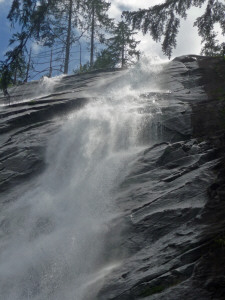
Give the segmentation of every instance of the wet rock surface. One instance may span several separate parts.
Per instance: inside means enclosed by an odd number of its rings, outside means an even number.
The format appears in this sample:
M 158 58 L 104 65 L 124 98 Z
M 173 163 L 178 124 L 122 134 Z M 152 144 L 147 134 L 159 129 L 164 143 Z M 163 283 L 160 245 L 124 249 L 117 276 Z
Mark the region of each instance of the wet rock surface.
M 158 130 L 159 142 L 141 152 L 129 168 L 129 172 L 116 194 L 116 202 L 121 214 L 112 224 L 108 241 L 110 256 L 109 260 L 117 262 L 119 266 L 106 276 L 104 284 L 97 297 L 100 300 L 113 299 L 122 300 L 145 299 L 166 299 L 170 300 L 191 299 L 205 300 L 210 299 L 225 299 L 225 278 L 224 274 L 225 258 L 225 246 L 224 219 L 225 209 L 224 134 L 221 126 L 220 115 L 223 103 L 217 99 L 221 96 L 220 92 L 213 93 L 217 83 L 210 84 L 210 75 L 215 70 L 212 66 L 224 64 L 219 58 L 215 61 L 197 56 L 186 56 L 175 59 L 164 68 L 161 85 L 168 91 L 154 95 L 160 106 L 161 112 L 156 122 Z M 0 189 L 1 205 L 10 201 L 15 201 L 18 194 L 24 192 L 20 185 L 29 186 L 29 179 L 38 174 L 47 166 L 44 158 L 47 141 L 67 119 L 69 113 L 78 109 L 90 101 L 90 90 L 93 97 L 99 97 L 98 90 L 99 86 L 110 85 L 110 82 L 119 78 L 121 72 L 101 72 L 75 76 L 64 77 L 60 83 L 56 82 L 54 88 L 49 92 L 47 88 L 43 89 L 44 96 L 36 98 L 32 90 L 36 92 L 41 83 L 36 82 L 19 87 L 11 92 L 11 106 L 0 107 L 0 130 L 1 134 L 0 157 Z M 150 127 L 146 126 L 141 137 L 143 143 L 149 138 Z M 215 71 L 219 77 L 222 71 Z M 144 94 L 147 98 L 152 95 Z M 19 101 L 25 98 L 29 100 Z
M 179 299 L 184 296 L 188 299 L 196 299 L 196 295 L 201 299 L 211 299 L 211 295 L 204 286 L 205 281 L 201 276 L 206 277 L 210 270 L 206 265 L 199 271 L 204 256 L 208 255 L 209 249 L 213 243 L 214 234 L 210 234 L 207 228 L 210 218 L 205 216 L 206 210 L 205 206 L 209 204 L 207 189 L 215 178 L 214 167 L 219 163 L 220 151 L 211 148 L 211 144 L 197 143 L 195 139 L 186 141 L 173 144 L 162 143 L 145 152 L 133 167 L 135 171 L 125 181 L 121 189 L 121 196 L 118 200 L 118 205 L 125 210 L 128 206 L 130 211 L 127 217 L 127 227 L 125 232 L 121 232 L 123 243 L 121 247 L 125 253 L 127 248 L 131 251 L 123 261 L 121 269 L 108 279 L 109 285 L 104 288 L 99 299 Z M 216 225 L 222 230 L 222 223 L 218 224 L 215 217 Z M 212 273 L 207 276 L 212 278 Z M 145 170 L 147 164 L 149 169 Z M 157 159 L 154 158 L 157 152 Z M 212 215 L 216 213 L 211 211 Z
M 224 227 L 225 201 L 224 150 L 224 133 L 221 120 L 221 112 L 224 106 L 223 102 L 219 100 L 218 94 L 212 97 L 213 88 L 221 89 L 222 82 L 212 85 L 210 81 L 210 74 L 207 65 L 211 68 L 211 76 L 215 76 L 213 64 L 219 66 L 224 63 L 221 59 L 213 60 L 195 56 L 177 58 L 168 66 L 165 84 L 171 92 L 169 96 L 172 101 L 178 101 L 184 109 L 175 114 L 165 113 L 164 129 L 167 133 L 163 136 L 164 142 L 145 150 L 133 165 L 129 174 L 120 188 L 120 195 L 117 200 L 120 208 L 126 212 L 127 219 L 125 229 L 121 230 L 121 250 L 125 257 L 122 262 L 120 267 L 106 279 L 106 283 L 99 294 L 99 299 L 116 299 L 121 300 L 144 299 L 176 300 L 181 299 L 225 299 L 224 257 L 225 250 Z M 184 115 L 183 124 L 175 121 L 180 120 L 179 113 Z M 168 132 L 173 132 L 168 142 Z M 171 107 L 171 113 L 175 108 Z
M 67 118 L 69 113 L 80 108 L 87 103 L 91 98 L 86 96 L 89 88 L 93 89 L 93 97 L 94 93 L 95 82 L 99 79 L 99 74 L 93 73 L 80 76 L 68 76 L 54 82 L 44 81 L 37 81 L 15 87 L 9 90 L 11 104 L 2 96 L 0 99 L 2 105 L 0 108 L 0 133 L 1 137 L 0 142 L 0 193 L 39 173 L 45 168 L 46 164 L 44 159 L 47 140 L 57 131 Z M 114 77 L 117 72 L 102 72 L 100 78 Z M 98 83 L 101 84 L 101 79 Z

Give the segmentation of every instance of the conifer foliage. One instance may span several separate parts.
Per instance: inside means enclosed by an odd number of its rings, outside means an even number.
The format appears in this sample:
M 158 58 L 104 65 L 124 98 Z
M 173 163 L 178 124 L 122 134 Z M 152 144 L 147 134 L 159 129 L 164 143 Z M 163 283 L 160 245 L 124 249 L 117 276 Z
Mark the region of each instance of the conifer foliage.
M 12 78 L 18 71 L 21 73 L 25 63 L 24 58 L 25 53 L 27 53 L 27 42 L 32 38 L 39 40 L 47 38 L 50 39 L 51 37 L 51 31 L 46 17 L 50 8 L 55 5 L 57 0 L 13 0 L 10 11 L 9 12 L 8 17 L 13 27 L 16 23 L 20 25 L 20 32 L 14 33 L 11 38 L 9 42 L 10 46 L 14 45 L 14 48 L 6 53 L 6 60 L 0 62 L 0 72 L 4 88 L 7 88 L 7 81 L 8 85 L 12 80 Z
M 81 0 L 65 0 L 56 2 L 54 6 L 51 10 L 48 17 L 49 23 L 51 27 L 51 31 L 53 39 L 52 40 L 50 46 L 54 46 L 57 47 L 61 46 L 64 53 L 64 59 L 63 70 L 64 74 L 68 74 L 69 68 L 71 49 L 74 43 L 78 41 L 83 34 L 78 31 L 83 29 L 82 24 Z M 48 45 L 49 41 L 47 38 L 45 45 Z
M 172 50 L 176 47 L 177 42 L 176 40 L 180 25 L 180 18 L 186 19 L 188 9 L 192 7 L 192 6 L 199 7 L 206 3 L 206 9 L 202 16 L 197 18 L 194 24 L 198 28 L 198 32 L 205 46 L 214 44 L 216 34 L 214 30 L 214 26 L 217 22 L 222 30 L 222 34 L 225 35 L 225 5 L 223 0 L 167 0 L 162 4 L 153 6 L 148 9 L 140 9 L 139 11 L 131 12 L 123 12 L 123 14 L 126 18 L 128 22 L 132 23 L 133 28 L 140 30 L 145 34 L 149 32 L 155 42 L 159 42 L 162 40 L 162 52 L 170 58 L 172 54 Z
M 110 30 L 110 27 L 111 29 L 113 25 L 113 21 L 108 15 L 108 11 L 110 7 L 110 3 L 104 0 L 85 0 L 84 3 L 83 7 L 84 11 L 84 20 L 87 24 L 87 28 L 90 34 L 90 67 L 92 67 L 94 63 L 94 58 L 95 44 L 96 40 L 103 41 L 104 36 L 100 30 L 104 29 L 104 31 Z
M 22 55 L 26 49 L 27 41 L 31 38 L 38 40 L 51 39 L 51 29 L 47 17 L 49 11 L 55 4 L 59 0 L 13 0 L 10 11 L 9 12 L 8 17 L 13 27 L 16 22 L 21 26 L 21 30 L 19 33 L 15 33 L 10 40 L 10 45 L 16 44 L 15 48 L 7 53 L 7 62 L 12 62 L 16 59 L 18 55 Z
M 121 67 L 124 67 L 129 65 L 134 57 L 138 58 L 140 54 L 140 51 L 136 50 L 137 45 L 141 42 L 134 39 L 134 34 L 135 36 L 136 32 L 134 32 L 129 28 L 128 24 L 121 20 L 112 32 L 113 36 L 113 37 L 109 39 L 110 44 L 109 48 L 113 56 L 115 56 L 121 63 Z
M 121 20 L 110 32 L 112 37 L 105 41 L 107 48 L 102 51 L 98 56 L 96 61 L 94 65 L 95 68 L 105 68 L 126 67 L 131 64 L 140 57 L 140 51 L 136 50 L 137 46 L 140 42 L 135 40 L 133 36 L 137 33 L 133 31 L 129 28 L 128 24 Z
M 103 38 L 103 34 L 113 26 L 113 21 L 109 17 L 107 13 L 111 4 L 105 0 L 12 0 L 12 4 L 8 16 L 13 28 L 15 24 L 20 28 L 19 32 L 12 34 L 9 45 L 15 47 L 6 53 L 6 60 L 0 63 L 0 74 L 7 73 L 15 73 L 18 69 L 21 62 L 18 57 L 28 56 L 27 45 L 34 42 L 39 43 L 40 46 L 55 48 L 61 47 L 62 49 L 64 64 L 62 68 L 64 73 L 67 74 L 69 70 L 69 66 L 71 55 L 71 49 L 74 43 L 78 42 L 80 45 L 80 38 L 84 36 L 90 41 L 90 66 L 93 66 L 95 53 L 96 41 L 102 42 Z

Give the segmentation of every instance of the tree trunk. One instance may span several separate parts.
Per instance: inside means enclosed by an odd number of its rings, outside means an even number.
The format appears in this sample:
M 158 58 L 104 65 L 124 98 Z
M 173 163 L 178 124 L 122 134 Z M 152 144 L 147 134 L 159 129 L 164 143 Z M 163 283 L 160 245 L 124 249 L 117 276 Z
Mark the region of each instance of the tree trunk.
M 64 74 L 68 74 L 69 66 L 70 46 L 71 48 L 71 36 L 72 20 L 72 0 L 70 0 L 69 3 L 69 8 L 68 15 L 69 13 L 68 20 L 67 34 L 66 43 L 66 50 L 65 57 L 64 70 Z
M 80 72 L 82 68 L 82 47 L 80 41 L 77 42 L 79 42 L 80 52 Z
M 90 57 L 90 67 L 94 66 L 93 65 L 94 55 L 94 41 L 95 25 L 95 11 L 94 4 L 92 4 L 92 16 L 91 31 L 91 42 Z
M 125 49 L 123 48 L 125 48 L 123 44 L 122 49 L 122 69 L 125 65 Z
M 122 63 L 122 69 L 125 65 L 125 41 L 124 34 L 124 30 L 122 27 L 122 60 L 121 65 Z
M 16 85 L 17 81 L 17 76 L 18 68 L 16 68 L 14 74 L 13 84 Z
M 30 68 L 31 60 L 32 48 L 30 48 L 29 57 L 27 67 L 26 76 L 24 82 L 27 82 L 28 81 Z
M 53 50 L 51 49 L 50 61 L 49 72 L 49 78 L 53 77 L 52 76 L 52 60 L 53 54 Z

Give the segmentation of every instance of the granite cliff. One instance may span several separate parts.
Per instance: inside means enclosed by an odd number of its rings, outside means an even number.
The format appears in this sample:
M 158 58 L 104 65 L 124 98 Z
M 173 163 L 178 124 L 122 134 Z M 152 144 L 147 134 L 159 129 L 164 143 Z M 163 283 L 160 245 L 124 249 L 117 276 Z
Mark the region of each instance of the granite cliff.
M 224 231 L 225 219 L 225 171 L 223 115 L 224 103 L 225 61 L 220 58 L 213 58 L 191 55 L 177 58 L 163 65 L 157 73 L 157 84 L 160 88 L 146 90 L 148 83 L 154 85 L 155 79 L 146 75 L 145 89 L 139 96 L 145 107 L 138 108 L 139 113 L 153 116 L 153 121 L 142 124 L 138 137 L 142 147 L 127 165 L 123 178 L 112 193 L 117 212 L 110 220 L 104 232 L 103 258 L 97 268 L 104 270 L 104 265 L 113 265 L 95 279 L 86 289 L 85 296 L 76 296 L 82 299 L 116 299 L 120 300 L 145 299 L 166 299 L 170 300 L 191 299 L 205 300 L 225 298 L 225 278 L 224 274 L 225 258 L 225 235 Z M 0 196 L 1 200 L 0 235 L 2 242 L 0 249 L 0 263 L 4 265 L 10 233 L 13 229 L 11 217 L 18 218 L 16 225 L 17 230 L 20 223 L 18 215 L 6 214 L 27 191 L 34 189 L 35 183 L 47 169 L 46 150 L 49 141 L 69 119 L 71 114 L 82 113 L 83 108 L 102 96 L 104 90 L 123 84 L 123 76 L 131 77 L 140 75 L 119 70 L 115 71 L 110 70 L 63 77 L 49 86 L 48 79 L 23 85 L 11 89 L 11 106 L 5 105 L 0 108 L 0 130 L 1 134 L 0 157 Z M 51 281 L 54 271 L 37 272 L 29 266 L 29 275 L 23 275 L 11 274 L 6 267 L 0 274 L 0 278 L 6 278 L 1 286 L 0 293 L 2 299 L 42 299 L 60 299 L 59 289 L 69 289 L 61 277 Z M 36 225 L 38 235 L 43 234 L 48 238 L 48 234 L 54 231 L 51 221 L 41 218 Z M 28 278 L 29 294 L 24 293 L 23 278 Z M 15 293 L 10 292 L 5 280 L 17 282 L 12 289 Z M 65 299 L 74 299 L 72 293 L 64 292 Z M 44 289 L 41 283 L 44 277 L 49 282 Z M 74 278 L 68 276 L 68 282 Z M 148 101 L 155 104 L 148 106 Z

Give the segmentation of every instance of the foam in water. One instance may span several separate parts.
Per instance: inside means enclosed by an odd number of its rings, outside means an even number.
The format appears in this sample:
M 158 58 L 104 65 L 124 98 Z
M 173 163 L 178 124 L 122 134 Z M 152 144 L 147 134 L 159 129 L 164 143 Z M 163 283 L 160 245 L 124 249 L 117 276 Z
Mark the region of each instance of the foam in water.
M 2 209 L 0 222 L 2 226 L 0 250 L 0 299 L 9 300 L 19 300 L 23 299 L 42 300 L 46 299 L 51 300 L 81 300 L 94 299 L 102 283 L 105 276 L 120 264 L 120 257 L 110 259 L 110 253 L 105 253 L 107 237 L 110 233 L 110 223 L 116 215 L 120 213 L 114 201 L 116 189 L 127 173 L 127 166 L 136 156 L 139 151 L 153 142 L 153 134 L 150 130 L 160 114 L 160 109 L 154 97 L 140 97 L 140 94 L 158 89 L 157 84 L 157 75 L 161 67 L 157 64 L 156 71 L 147 69 L 146 62 L 135 69 L 128 71 L 108 86 L 98 99 L 92 101 L 82 109 L 71 114 L 61 131 L 54 136 L 49 143 L 46 155 L 48 167 L 44 173 L 32 183 L 28 192 L 15 202 Z M 147 137 L 143 138 L 143 130 L 147 129 Z
M 61 75 L 50 78 L 49 79 L 46 75 L 41 79 L 38 81 L 34 81 L 28 84 L 24 84 L 16 86 L 14 86 L 8 90 L 11 98 L 10 100 L 11 104 L 28 103 L 31 101 L 34 101 L 50 94 L 53 92 L 54 88 L 61 80 L 65 75 Z M 2 102 L 0 105 L 0 107 L 7 106 L 9 105 L 9 101 L 2 96 Z

